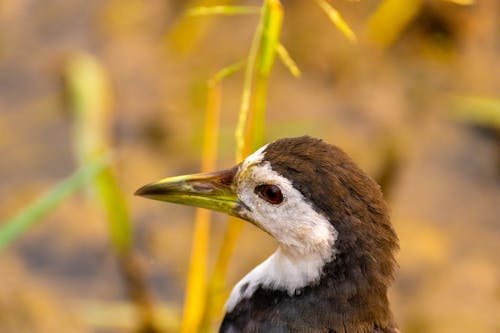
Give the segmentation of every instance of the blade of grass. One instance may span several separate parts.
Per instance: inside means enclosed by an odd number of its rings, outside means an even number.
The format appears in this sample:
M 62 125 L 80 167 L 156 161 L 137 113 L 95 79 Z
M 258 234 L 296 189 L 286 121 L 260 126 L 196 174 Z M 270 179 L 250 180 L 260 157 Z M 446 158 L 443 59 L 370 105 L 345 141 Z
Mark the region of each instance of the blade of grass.
M 297 78 L 301 76 L 301 72 L 296 63 L 291 57 L 285 47 L 280 43 L 277 48 L 277 51 L 278 55 L 285 66 L 290 72 L 293 76 Z
M 247 125 L 245 151 L 243 153 L 245 157 L 264 144 L 265 113 L 267 101 L 268 83 L 272 67 L 276 58 L 283 19 L 283 9 L 279 0 L 267 0 L 263 9 L 263 26 L 260 44 L 255 69 L 255 83 L 251 101 L 250 119 Z
M 244 83 L 240 107 L 238 120 L 235 132 L 236 148 L 236 160 L 238 163 L 242 161 L 244 157 L 245 135 L 245 131 L 247 123 L 248 114 L 249 114 L 252 90 L 254 79 L 254 69 L 256 65 L 259 48 L 263 27 L 263 13 L 262 13 L 255 33 L 251 45 L 249 53 L 248 60 L 245 71 Z
M 498 98 L 481 96 L 467 95 L 451 96 L 450 100 L 452 109 L 451 114 L 453 118 L 467 123 L 474 124 L 497 129 L 500 130 L 500 99 Z
M 203 20 L 194 20 L 193 17 L 183 15 L 175 24 L 175 25 L 165 37 L 164 40 L 166 48 L 170 51 L 176 51 L 182 55 L 189 54 L 212 26 L 214 21 L 214 17 L 208 17 Z M 191 0 L 189 1 L 185 1 L 187 7 L 196 7 L 195 4 L 207 7 L 216 6 L 223 6 L 228 5 L 234 1 L 230 0 Z
M 109 223 L 111 242 L 118 253 L 126 253 L 132 248 L 132 235 L 130 215 L 127 204 L 119 186 L 111 166 L 107 168 L 95 179 L 94 186 L 107 216 Z
M 244 157 L 257 147 L 263 144 L 264 138 L 263 132 L 265 121 L 265 107 L 267 95 L 267 84 L 269 75 L 275 59 L 278 46 L 283 17 L 283 10 L 280 2 L 276 0 L 266 0 L 263 7 L 260 20 L 251 45 L 249 57 L 245 73 L 245 78 L 239 115 L 237 126 L 235 133 L 236 143 L 236 158 L 237 162 L 242 161 Z
M 477 2 L 474 0 L 442 0 L 445 1 L 453 3 L 460 5 L 473 5 Z
M 283 19 L 283 9 L 279 0 L 267 0 L 263 8 L 262 15 L 262 29 L 260 39 L 260 44 L 258 54 L 256 61 L 256 74 L 261 76 L 268 77 L 270 73 L 276 57 L 276 51 L 279 45 L 279 39 L 281 31 Z
M 55 209 L 61 203 L 68 197 L 91 181 L 101 172 L 106 168 L 110 161 L 109 156 L 104 156 L 89 163 L 83 166 L 72 175 L 56 185 L 19 213 L 4 223 L 0 227 L 0 251 L 21 235 L 30 227 L 41 220 Z
M 244 60 L 223 68 L 216 73 L 215 74 L 208 82 L 209 88 L 212 86 L 219 86 L 222 80 L 232 75 L 241 70 L 244 65 L 246 64 L 246 60 Z
M 100 153 L 108 151 L 111 144 L 110 136 L 113 118 L 113 111 L 111 93 L 111 85 L 105 71 L 95 58 L 85 55 L 76 55 L 68 62 L 66 74 L 70 96 L 69 100 L 75 115 L 74 134 L 75 150 L 79 161 L 83 164 L 91 160 Z M 113 171 L 111 168 L 107 168 L 94 182 L 93 186 L 103 207 L 107 214 L 110 228 L 110 233 L 112 244 L 116 251 L 121 252 L 127 251 L 131 245 L 131 223 L 127 206 Z
M 332 22 L 350 42 L 355 43 L 357 42 L 357 38 L 354 32 L 342 17 L 338 11 L 334 8 L 325 0 L 315 0 L 318 5 L 325 13 Z
M 186 15 L 189 16 L 195 16 L 218 15 L 236 15 L 257 14 L 260 12 L 260 7 L 254 6 L 210 6 L 212 7 L 206 6 L 200 6 L 198 7 L 194 7 L 187 10 Z
M 112 145 L 111 140 L 113 121 L 113 105 L 111 84 L 105 70 L 94 57 L 79 54 L 72 57 L 68 63 L 65 71 L 68 86 L 69 100 L 75 118 L 74 127 L 74 134 L 75 152 L 81 164 L 88 163 L 101 154 L 108 151 Z M 92 187 L 107 217 L 111 244 L 118 258 L 118 265 L 128 290 L 129 296 L 134 302 L 140 315 L 140 331 L 156 332 L 153 315 L 152 302 L 146 286 L 144 275 L 133 251 L 132 232 L 132 224 L 128 207 L 114 171 L 110 165 L 93 182 Z
M 422 0 L 408 0 L 404 1 L 398 0 L 384 0 L 379 5 L 373 14 L 372 14 L 367 23 L 368 35 L 371 41 L 383 49 L 387 48 L 394 43 L 403 31 L 406 26 L 416 17 L 422 5 Z

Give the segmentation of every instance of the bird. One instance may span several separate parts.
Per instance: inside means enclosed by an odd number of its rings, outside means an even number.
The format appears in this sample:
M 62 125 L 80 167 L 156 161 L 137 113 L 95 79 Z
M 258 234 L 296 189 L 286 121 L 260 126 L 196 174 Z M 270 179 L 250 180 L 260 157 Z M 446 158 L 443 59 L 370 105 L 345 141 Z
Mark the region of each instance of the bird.
M 396 264 L 394 256 L 399 247 L 396 233 L 391 223 L 387 206 L 379 185 L 357 166 L 349 156 L 338 147 L 309 136 L 282 138 L 263 146 L 234 167 L 226 170 L 167 178 L 141 187 L 136 194 L 147 198 L 205 208 L 235 216 L 251 223 L 276 239 L 278 248 L 270 257 L 252 270 L 235 285 L 226 303 L 224 316 L 219 332 L 319 332 L 346 333 L 399 333 L 390 307 L 387 292 L 394 279 Z

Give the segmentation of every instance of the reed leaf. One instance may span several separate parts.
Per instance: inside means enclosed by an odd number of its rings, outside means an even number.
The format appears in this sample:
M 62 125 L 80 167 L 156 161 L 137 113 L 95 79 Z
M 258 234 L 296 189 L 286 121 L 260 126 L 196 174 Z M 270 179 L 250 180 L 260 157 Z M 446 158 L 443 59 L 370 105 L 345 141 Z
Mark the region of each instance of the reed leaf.
M 174 23 L 174 27 L 170 31 L 165 37 L 164 41 L 166 48 L 170 51 L 175 51 L 182 55 L 188 54 L 193 51 L 193 50 L 200 40 L 204 37 L 206 33 L 213 25 L 213 17 L 209 17 L 202 20 L 192 19 L 195 17 L 188 15 L 183 15 L 178 21 Z M 209 8 L 215 6 L 224 7 L 229 5 L 234 1 L 230 0 L 190 0 L 185 2 L 186 8 L 199 7 L 205 7 Z
M 473 5 L 477 2 L 474 0 L 442 0 L 444 1 L 454 3 L 460 5 Z
M 186 15 L 189 16 L 196 16 L 217 15 L 237 15 L 258 14 L 260 11 L 260 7 L 254 6 L 201 6 L 197 7 L 194 7 L 187 10 Z
M 66 76 L 71 106 L 75 116 L 74 131 L 75 152 L 81 164 L 87 163 L 100 154 L 109 151 L 111 144 L 112 123 L 113 119 L 112 110 L 111 86 L 105 71 L 95 58 L 87 55 L 76 55 L 67 64 Z M 108 167 L 95 180 L 93 187 L 108 217 L 112 246 L 119 252 L 126 251 L 131 245 L 131 223 L 127 205 L 119 187 L 112 168 Z
M 370 40 L 383 49 L 387 48 L 395 42 L 404 30 L 419 13 L 423 4 L 423 0 L 407 0 L 403 1 L 397 0 L 384 0 L 379 5 L 367 22 L 367 33 Z M 476 2 L 473 0 L 442 0 L 460 5 L 472 5 Z
M 451 111 L 450 116 L 454 119 L 467 123 L 492 128 L 500 131 L 500 99 L 492 97 L 468 95 L 459 95 L 457 96 L 451 96 L 450 100 L 451 104 Z
M 319 6 L 325 13 L 331 21 L 341 32 L 350 42 L 355 43 L 357 42 L 357 38 L 354 32 L 342 17 L 338 11 L 325 0 L 315 0 Z
M 91 181 L 108 166 L 110 160 L 109 156 L 102 156 L 85 165 L 61 182 L 53 187 L 16 215 L 8 220 L 0 226 L 0 250 L 3 249 L 29 229 L 31 226 L 40 221 L 46 216 L 56 209 L 59 204 L 60 204 L 71 195 Z
M 422 0 L 407 0 L 403 1 L 399 0 L 384 0 L 379 5 L 367 22 L 368 36 L 371 41 L 383 49 L 387 48 L 395 42 L 408 24 L 414 19 L 419 12 L 422 5 Z
M 254 71 L 256 64 L 263 27 L 263 14 L 262 14 L 252 41 L 246 66 L 242 96 L 240 107 L 238 120 L 235 132 L 236 148 L 236 161 L 238 162 L 242 161 L 244 157 L 245 135 L 245 131 L 249 112 L 252 93 L 252 89 L 254 80 Z
M 263 6 L 262 13 L 252 43 L 245 73 L 245 77 L 242 98 L 237 126 L 235 133 L 236 145 L 236 160 L 239 162 L 256 148 L 263 144 L 264 138 L 265 114 L 265 108 L 267 96 L 267 88 L 268 78 L 276 56 L 283 17 L 283 10 L 280 2 L 276 0 L 266 0 Z
M 277 53 L 283 63 L 293 76 L 297 78 L 301 76 L 301 72 L 296 63 L 291 57 L 285 47 L 280 43 L 277 48 Z
M 65 76 L 68 88 L 68 99 L 75 118 L 74 125 L 75 154 L 82 165 L 94 160 L 99 155 L 109 151 L 112 145 L 111 138 L 113 123 L 113 104 L 111 84 L 105 70 L 95 58 L 88 55 L 78 54 L 71 58 L 66 67 Z M 117 255 L 119 268 L 128 289 L 129 295 L 136 305 L 141 320 L 139 331 L 157 332 L 151 300 L 146 285 L 144 274 L 133 250 L 131 220 L 129 210 L 124 196 L 119 186 L 117 178 L 112 167 L 108 166 L 95 178 L 92 187 L 107 217 L 111 244 Z

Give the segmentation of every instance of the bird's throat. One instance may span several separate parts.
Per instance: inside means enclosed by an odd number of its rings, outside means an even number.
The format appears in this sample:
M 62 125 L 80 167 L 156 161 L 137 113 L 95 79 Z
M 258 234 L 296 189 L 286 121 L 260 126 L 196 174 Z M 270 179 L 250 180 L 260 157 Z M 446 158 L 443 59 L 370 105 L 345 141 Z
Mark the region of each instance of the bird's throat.
M 311 286 L 317 284 L 322 277 L 323 269 L 327 263 L 333 259 L 334 254 L 334 250 L 331 246 L 329 251 L 313 252 L 305 254 L 299 254 L 294 250 L 287 247 L 280 247 L 276 252 L 246 275 L 234 288 L 226 304 L 226 310 L 229 312 L 243 299 L 251 297 L 257 288 L 261 287 L 265 289 L 285 291 L 289 296 L 293 296 L 295 292 L 307 286 Z

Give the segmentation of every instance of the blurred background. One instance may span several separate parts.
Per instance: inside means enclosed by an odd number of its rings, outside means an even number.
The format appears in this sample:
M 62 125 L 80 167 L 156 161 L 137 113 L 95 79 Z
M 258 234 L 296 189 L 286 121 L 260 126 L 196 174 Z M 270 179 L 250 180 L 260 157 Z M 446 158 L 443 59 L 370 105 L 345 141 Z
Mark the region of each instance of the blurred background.
M 262 5 L 261 1 L 92 0 L 4 0 L 0 4 L 0 219 L 2 224 L 74 171 L 93 153 L 110 149 L 114 152 L 113 166 L 104 182 L 118 189 L 108 207 L 121 207 L 125 230 L 130 227 L 133 240 L 109 231 L 110 213 L 95 198 L 100 189 L 81 191 L 65 199 L 58 207 L 0 252 L 0 332 L 132 332 L 152 308 L 158 329 L 139 328 L 149 332 L 176 332 L 180 325 L 193 233 L 194 209 L 133 197 L 133 192 L 143 184 L 168 176 L 199 171 L 204 129 L 207 80 L 222 68 L 246 58 L 259 15 L 185 17 L 185 9 L 197 5 Z M 344 148 L 367 172 L 381 183 L 392 212 L 392 220 L 400 237 L 399 268 L 390 296 L 394 313 L 403 332 L 500 332 L 500 2 L 495 0 L 461 1 L 427 0 L 383 1 L 330 1 L 358 36 L 358 43 L 350 43 L 313 0 L 283 0 L 284 18 L 281 41 L 303 73 L 295 79 L 277 59 L 269 84 L 265 140 L 308 134 Z M 234 165 L 234 135 L 243 84 L 242 70 L 223 80 L 218 169 Z M 245 225 L 230 263 L 227 281 L 228 291 L 244 274 L 275 251 L 276 243 L 251 225 Z M 216 259 L 228 219 L 216 213 L 211 229 L 209 268 Z M 95 109 L 95 114 L 86 118 L 80 110 Z M 131 304 L 143 304 L 142 316 Z

